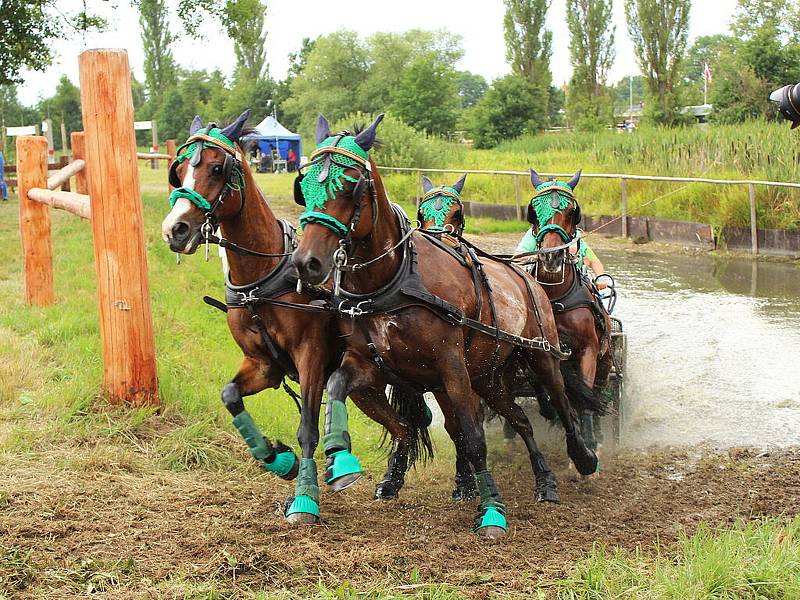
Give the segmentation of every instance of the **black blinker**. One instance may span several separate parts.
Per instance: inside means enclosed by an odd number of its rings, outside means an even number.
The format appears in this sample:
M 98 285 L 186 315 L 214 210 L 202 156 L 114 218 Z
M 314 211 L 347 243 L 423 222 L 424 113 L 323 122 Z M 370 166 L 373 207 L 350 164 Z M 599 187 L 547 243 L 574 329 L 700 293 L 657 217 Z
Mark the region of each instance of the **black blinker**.
M 305 207 L 305 201 L 302 190 L 301 185 L 300 185 L 303 178 L 303 174 L 299 174 L 295 179 L 294 184 L 294 202 L 300 206 Z

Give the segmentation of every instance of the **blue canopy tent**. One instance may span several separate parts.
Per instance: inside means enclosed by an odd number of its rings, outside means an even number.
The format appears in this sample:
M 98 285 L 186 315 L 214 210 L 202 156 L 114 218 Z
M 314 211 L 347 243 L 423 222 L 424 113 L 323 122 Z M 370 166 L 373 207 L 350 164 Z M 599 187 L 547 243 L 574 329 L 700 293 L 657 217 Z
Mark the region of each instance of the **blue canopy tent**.
M 280 124 L 274 116 L 269 115 L 260 123 L 256 127 L 257 133 L 253 133 L 243 137 L 241 141 L 248 143 L 255 142 L 262 153 L 269 154 L 277 147 L 280 157 L 285 160 L 288 160 L 288 153 L 290 148 L 293 148 L 298 162 L 301 155 L 301 139 L 299 134 L 293 133 Z

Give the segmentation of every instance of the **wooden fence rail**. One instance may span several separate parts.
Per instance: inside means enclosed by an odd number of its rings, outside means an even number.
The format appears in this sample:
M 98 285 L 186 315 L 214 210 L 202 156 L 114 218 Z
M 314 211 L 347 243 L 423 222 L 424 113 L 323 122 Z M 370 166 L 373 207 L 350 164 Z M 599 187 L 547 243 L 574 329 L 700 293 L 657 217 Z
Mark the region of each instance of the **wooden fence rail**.
M 751 249 L 752 254 L 758 254 L 756 186 L 781 187 L 800 189 L 800 183 L 757 180 L 743 180 L 717 179 L 697 177 L 676 177 L 624 174 L 611 174 L 583 173 L 580 178 L 616 179 L 620 180 L 620 214 L 623 237 L 627 237 L 628 198 L 627 181 L 631 180 L 676 182 L 683 183 L 701 183 L 719 185 L 748 185 L 748 192 L 750 211 Z M 380 166 L 381 171 L 411 172 L 415 173 L 420 190 L 423 173 L 444 173 L 513 176 L 515 185 L 515 200 L 519 217 L 522 218 L 518 177 L 523 176 L 530 176 L 530 171 L 471 170 L 467 169 L 425 169 L 406 167 L 386 167 Z M 543 177 L 570 177 L 575 173 L 539 173 Z M 421 197 L 421 192 L 417 200 Z

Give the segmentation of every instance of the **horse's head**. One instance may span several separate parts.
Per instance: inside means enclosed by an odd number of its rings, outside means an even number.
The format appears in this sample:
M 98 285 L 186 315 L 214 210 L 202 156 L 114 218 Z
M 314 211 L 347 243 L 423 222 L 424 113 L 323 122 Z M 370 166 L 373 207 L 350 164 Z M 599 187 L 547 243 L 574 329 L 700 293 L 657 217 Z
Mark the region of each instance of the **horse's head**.
M 189 138 L 178 150 L 178 154 L 169 171 L 169 184 L 175 188 L 169 198 L 172 209 L 162 222 L 162 236 L 173 251 L 186 254 L 193 254 L 200 243 L 204 227 L 215 229 L 219 223 L 241 213 L 244 195 L 239 193 L 244 187 L 244 180 L 241 149 L 238 145 L 244 124 L 251 114 L 249 109 L 230 125 L 222 129 L 211 123 L 204 127 L 199 116 L 194 118 L 189 131 Z M 229 202 L 225 201 L 236 195 L 240 196 Z
M 578 225 L 581 219 L 581 210 L 573 192 L 580 179 L 580 170 L 566 183 L 555 180 L 542 181 L 535 170 L 531 169 L 531 181 L 535 189 L 534 196 L 530 202 L 527 211 L 527 220 L 531 224 L 539 249 L 562 248 L 551 252 L 543 252 L 538 255 L 539 264 L 544 272 L 551 275 L 561 275 L 567 256 L 567 249 L 565 245 L 575 239 Z
M 417 214 L 417 218 L 423 230 L 436 231 L 450 231 L 460 235 L 464 231 L 465 223 L 461 194 L 466 178 L 465 174 L 461 179 L 451 186 L 434 187 L 429 178 L 423 176 L 423 184 L 424 194 L 421 200 Z
M 320 115 L 316 130 L 317 147 L 295 182 L 295 201 L 306 208 L 299 219 L 305 233 L 292 259 L 301 279 L 312 284 L 320 284 L 326 279 L 333 267 L 333 256 L 343 242 L 346 249 L 352 241 L 365 238 L 370 234 L 377 218 L 377 203 L 372 171 L 374 166 L 368 154 L 376 139 L 376 130 L 383 117 L 381 113 L 369 127 L 354 135 L 346 131 L 331 135 L 327 119 Z

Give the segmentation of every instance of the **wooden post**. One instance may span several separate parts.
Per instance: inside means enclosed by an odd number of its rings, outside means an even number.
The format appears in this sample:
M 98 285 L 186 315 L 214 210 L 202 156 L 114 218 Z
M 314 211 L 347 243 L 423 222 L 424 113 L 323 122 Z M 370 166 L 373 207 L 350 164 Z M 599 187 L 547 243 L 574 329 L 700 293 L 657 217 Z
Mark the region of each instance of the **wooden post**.
M 756 197 L 755 186 L 752 182 L 748 184 L 749 191 L 750 213 L 751 235 L 751 250 L 754 255 L 759 253 L 758 243 L 757 222 Z
M 34 136 L 21 136 L 16 138 L 17 166 L 17 177 L 19 193 L 19 216 L 24 268 L 25 295 L 27 303 L 42 306 L 49 306 L 55 302 L 53 282 L 51 227 L 49 211 L 47 206 L 28 199 L 28 190 L 32 188 L 47 188 L 47 155 L 48 143 L 46 137 Z
M 63 118 L 60 125 L 61 136 L 62 148 L 62 156 L 67 156 L 69 149 L 67 142 L 66 128 Z
M 152 119 L 151 123 L 152 143 L 150 152 L 158 152 L 158 137 L 157 122 Z M 154 158 L 151 162 L 151 169 L 156 170 L 158 167 L 159 161 Z
M 85 136 L 84 132 L 72 132 L 71 137 L 72 159 L 76 160 L 80 159 L 85 161 L 86 156 L 85 151 Z M 87 171 L 88 165 L 75 175 L 76 183 L 76 192 L 80 194 L 88 194 Z
M 627 179 L 623 178 L 622 177 L 620 181 L 621 185 L 621 231 L 623 239 L 628 237 L 628 222 L 627 224 L 628 211 Z
M 52 119 L 48 118 L 44 122 L 46 125 L 47 131 L 45 132 L 48 143 L 48 163 L 52 163 L 55 162 L 54 140 L 53 133 L 53 126 Z
M 87 164 L 102 343 L 103 347 L 105 389 L 111 401 L 141 405 L 159 403 L 153 327 L 143 229 L 142 203 L 139 183 L 129 60 L 125 50 L 86 50 L 79 55 L 80 86 L 83 120 L 85 131 L 85 159 Z
M 514 182 L 515 194 L 515 199 L 517 215 L 518 220 L 524 220 L 524 218 L 521 203 L 521 193 L 519 177 L 518 175 L 514 175 L 513 178 Z

